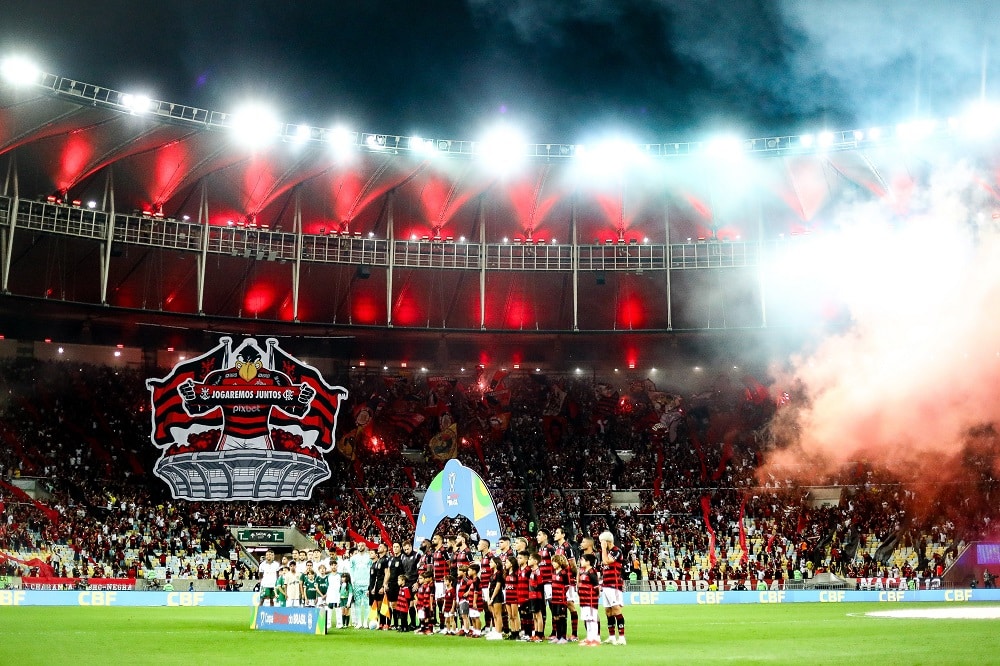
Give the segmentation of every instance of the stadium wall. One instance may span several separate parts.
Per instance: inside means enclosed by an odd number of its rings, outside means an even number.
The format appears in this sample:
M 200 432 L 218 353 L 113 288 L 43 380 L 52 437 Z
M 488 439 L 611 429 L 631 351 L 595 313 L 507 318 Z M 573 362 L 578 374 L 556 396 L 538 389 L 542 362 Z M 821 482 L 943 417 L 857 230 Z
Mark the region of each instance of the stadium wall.
M 625 605 L 700 605 L 867 602 L 872 603 L 929 602 L 965 603 L 974 602 L 1000 602 L 1000 589 L 951 589 L 947 590 L 892 590 L 858 591 L 818 590 L 734 592 L 713 591 L 691 592 L 634 592 L 625 594 Z M 252 607 L 256 602 L 256 594 L 247 592 L 149 592 L 127 591 L 58 591 L 0 590 L 0 606 L 145 606 L 149 607 L 236 606 Z

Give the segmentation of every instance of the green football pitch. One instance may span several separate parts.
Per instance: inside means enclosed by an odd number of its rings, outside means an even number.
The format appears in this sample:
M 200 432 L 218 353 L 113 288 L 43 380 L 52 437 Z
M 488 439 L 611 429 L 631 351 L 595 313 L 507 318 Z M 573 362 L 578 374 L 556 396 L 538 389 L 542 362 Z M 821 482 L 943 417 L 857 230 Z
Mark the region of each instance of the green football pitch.
M 869 617 L 866 612 L 908 608 L 932 609 L 942 604 L 797 604 L 773 605 L 665 606 L 626 606 L 628 645 L 590 647 L 477 640 L 446 636 L 423 636 L 349 629 L 318 636 L 251 630 L 251 608 L 169 607 L 0 607 L 0 663 L 22 666 L 33 664 L 212 664 L 274 664 L 373 663 L 379 666 L 401 666 L 405 664 L 464 664 L 489 663 L 516 664 L 608 660 L 613 663 L 738 664 L 905 664 L 986 664 L 1000 662 L 1000 619 L 905 619 Z

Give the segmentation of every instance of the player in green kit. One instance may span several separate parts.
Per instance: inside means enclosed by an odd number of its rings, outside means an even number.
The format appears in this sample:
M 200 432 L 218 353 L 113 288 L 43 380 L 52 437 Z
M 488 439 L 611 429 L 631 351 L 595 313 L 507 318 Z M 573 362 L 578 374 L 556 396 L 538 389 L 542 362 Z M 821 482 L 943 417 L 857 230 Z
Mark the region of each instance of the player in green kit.
M 353 586 L 351 581 L 351 577 L 349 573 L 342 573 L 340 582 L 339 593 L 343 627 L 350 626 L 351 609 L 353 602 Z
M 318 568 L 318 572 L 316 576 L 316 588 L 318 595 L 317 606 L 324 609 L 328 629 L 332 626 L 332 618 L 328 603 L 329 579 L 329 575 L 327 571 L 326 565 L 321 563 Z
M 288 573 L 288 567 L 283 565 L 279 571 L 275 588 L 275 592 L 278 606 L 282 607 L 286 606 L 287 597 L 286 594 L 286 586 L 285 577 Z
M 318 588 L 316 581 L 317 576 L 313 566 L 312 560 L 306 562 L 306 568 L 302 578 L 305 601 L 304 605 L 307 607 L 313 607 L 317 606 Z

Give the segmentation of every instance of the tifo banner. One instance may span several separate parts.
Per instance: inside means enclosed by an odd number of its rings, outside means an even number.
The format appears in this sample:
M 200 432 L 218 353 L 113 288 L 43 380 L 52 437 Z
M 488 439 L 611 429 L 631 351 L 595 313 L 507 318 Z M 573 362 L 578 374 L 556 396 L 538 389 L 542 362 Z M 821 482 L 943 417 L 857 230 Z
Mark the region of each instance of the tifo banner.
M 326 633 L 326 611 L 318 608 L 288 608 L 265 606 L 258 606 L 255 610 L 254 618 L 251 628 L 259 630 L 278 631 L 321 635 Z
M 339 403 L 347 397 L 346 388 L 330 386 L 318 371 L 285 352 L 272 337 L 266 341 L 266 354 L 252 337 L 244 340 L 233 353 L 231 338 L 223 337 L 215 348 L 196 358 L 178 363 L 166 377 L 146 380 L 152 403 L 151 442 L 163 452 L 153 471 L 170 486 L 175 499 L 202 500 L 281 500 L 309 499 L 315 486 L 332 475 L 322 455 L 333 448 Z
M 99 578 L 47 577 L 21 577 L 23 589 L 32 590 L 74 590 L 78 589 L 95 590 L 135 590 L 136 578 Z

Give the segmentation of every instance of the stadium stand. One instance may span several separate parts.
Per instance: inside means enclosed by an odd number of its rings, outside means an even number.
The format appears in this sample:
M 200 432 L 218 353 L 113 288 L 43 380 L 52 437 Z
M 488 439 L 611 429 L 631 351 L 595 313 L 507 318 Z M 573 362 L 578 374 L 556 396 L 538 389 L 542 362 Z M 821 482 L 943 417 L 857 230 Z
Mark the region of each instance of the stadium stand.
M 0 467 L 3 471 L 0 576 L 32 575 L 46 567 L 63 577 L 194 579 L 225 590 L 252 584 L 252 561 L 242 554 L 229 525 L 295 526 L 319 547 L 336 551 L 347 540 L 409 540 L 421 492 L 452 453 L 489 483 L 506 531 L 528 535 L 540 526 L 564 526 L 573 537 L 612 529 L 629 551 L 626 575 L 654 587 L 685 580 L 737 580 L 749 587 L 757 580 L 797 582 L 825 572 L 850 577 L 939 577 L 965 544 L 987 534 L 992 516 L 988 503 L 973 498 L 949 503 L 947 489 L 921 499 L 904 482 L 879 469 L 859 464 L 814 486 L 758 476 L 773 400 L 765 406 L 747 391 L 706 390 L 695 396 L 663 396 L 641 382 L 610 389 L 571 377 L 509 376 L 509 429 L 496 427 L 496 408 L 479 385 L 363 375 L 342 378 L 351 395 L 340 429 L 353 428 L 352 413 L 365 406 L 374 414 L 370 436 L 354 447 L 352 461 L 336 450 L 328 456 L 334 475 L 308 503 L 197 503 L 171 499 L 164 484 L 150 473 L 156 452 L 149 442 L 148 398 L 141 371 L 73 363 L 16 360 L 0 363 Z M 462 439 L 454 452 L 431 451 L 426 445 L 442 403 L 457 422 Z M 566 394 L 558 412 L 544 413 L 551 393 Z M 468 527 L 458 520 L 440 527 L 447 533 Z M 18 488 L 31 478 L 35 498 Z

